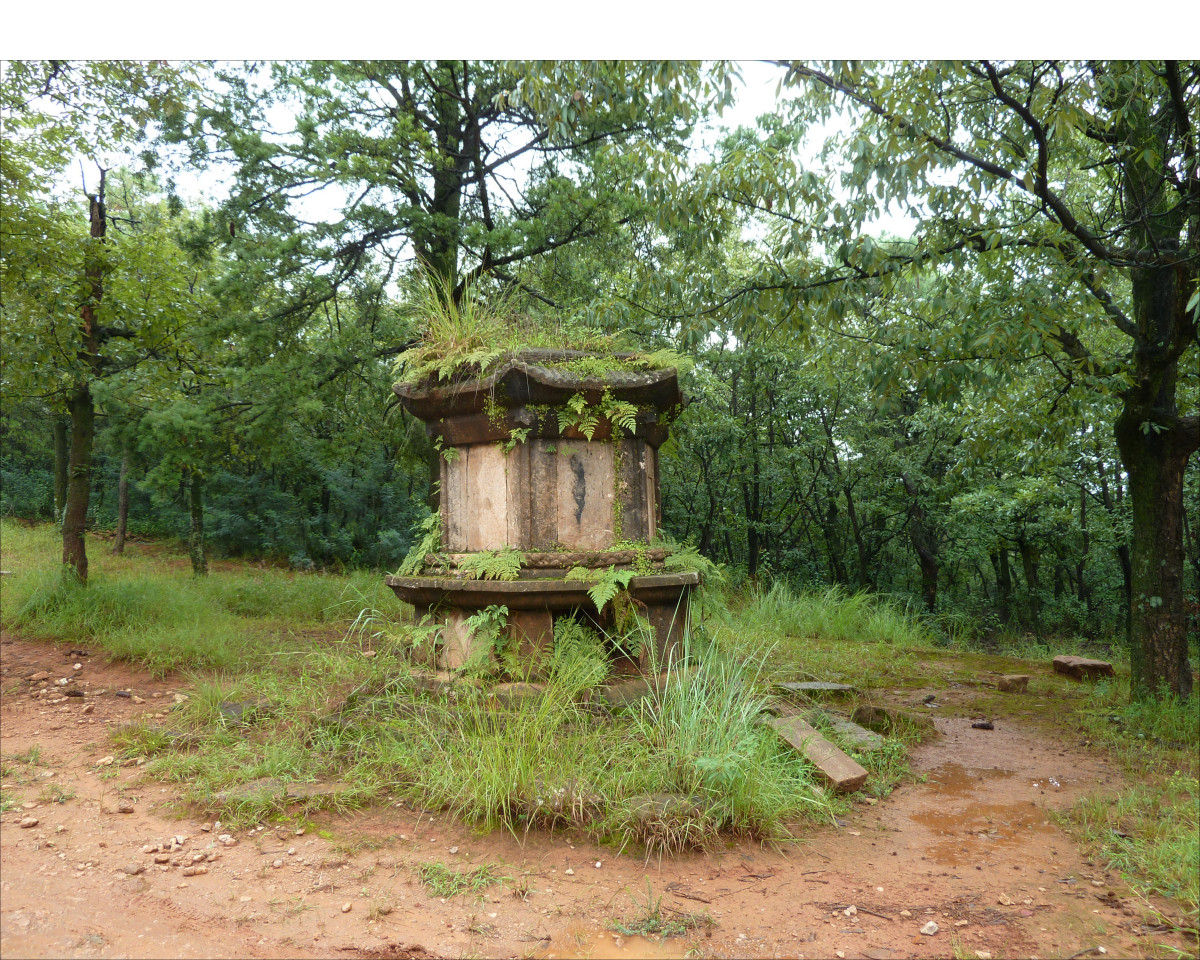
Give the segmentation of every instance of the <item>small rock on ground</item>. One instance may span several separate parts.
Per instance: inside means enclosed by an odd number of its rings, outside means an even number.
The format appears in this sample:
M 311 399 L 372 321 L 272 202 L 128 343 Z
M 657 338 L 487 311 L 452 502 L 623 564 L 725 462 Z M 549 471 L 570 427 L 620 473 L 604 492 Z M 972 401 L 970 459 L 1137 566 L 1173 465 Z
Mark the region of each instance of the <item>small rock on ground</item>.
M 939 929 L 938 924 L 931 920 L 924 925 L 920 930 L 920 933 L 927 936 L 932 936 L 938 933 Z

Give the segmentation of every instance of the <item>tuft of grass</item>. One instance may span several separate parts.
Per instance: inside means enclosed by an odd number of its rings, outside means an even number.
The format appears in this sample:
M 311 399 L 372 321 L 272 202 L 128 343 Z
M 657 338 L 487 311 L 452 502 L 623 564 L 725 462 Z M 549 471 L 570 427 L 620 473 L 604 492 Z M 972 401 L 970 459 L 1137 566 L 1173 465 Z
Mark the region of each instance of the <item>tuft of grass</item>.
M 817 638 L 830 643 L 854 642 L 887 644 L 895 647 L 933 646 L 935 637 L 914 612 L 880 596 L 864 592 L 850 593 L 836 586 L 820 590 L 797 593 L 783 583 L 776 583 L 767 591 L 753 590 L 744 606 L 740 609 L 741 619 L 760 626 L 764 624 L 785 637 L 802 638 Z
M 76 797 L 76 792 L 65 790 L 57 784 L 52 784 L 42 790 L 38 798 L 43 803 L 54 803 L 63 804 Z
M 814 790 L 810 770 L 759 723 L 768 702 L 757 690 L 762 659 L 743 659 L 740 663 L 722 654 L 715 643 L 702 650 L 685 643 L 683 658 L 668 664 L 661 696 L 642 701 L 635 715 L 635 728 L 651 749 L 650 763 L 660 773 L 644 792 L 688 798 L 700 812 L 699 816 L 640 815 L 637 810 L 623 809 L 615 825 L 620 834 L 644 844 L 649 851 L 672 852 L 700 845 L 693 833 L 700 827 L 714 834 L 722 829 L 749 838 L 783 838 L 783 821 L 826 812 L 822 794 Z
M 781 582 L 766 590 L 753 589 L 742 602 L 732 598 L 726 606 L 711 605 L 706 625 L 725 634 L 724 644 L 736 657 L 770 648 L 767 664 L 776 680 L 806 678 L 845 682 L 863 689 L 899 684 L 917 673 L 920 654 L 935 647 L 938 639 L 917 614 L 887 599 L 866 593 L 850 594 L 838 587 L 814 591 L 797 592 Z M 887 647 L 886 656 L 863 657 L 864 645 Z
M 498 873 L 495 864 L 485 864 L 466 870 L 459 870 L 436 861 L 421 864 L 416 868 L 420 879 L 433 896 L 451 898 L 465 892 L 479 893 L 496 884 L 505 882 L 509 878 Z
M 31 767 L 40 765 L 42 762 L 42 750 L 40 746 L 35 744 L 31 746 L 26 750 L 18 753 L 8 755 L 4 758 L 16 763 L 23 764 Z
M 651 883 L 647 878 L 647 891 L 645 903 L 641 903 L 631 895 L 638 907 L 636 914 L 624 922 L 610 921 L 608 928 L 625 936 L 656 936 L 664 938 L 681 936 L 692 930 L 716 925 L 713 919 L 707 912 L 701 913 L 681 912 L 662 906 L 662 895 L 654 896 Z

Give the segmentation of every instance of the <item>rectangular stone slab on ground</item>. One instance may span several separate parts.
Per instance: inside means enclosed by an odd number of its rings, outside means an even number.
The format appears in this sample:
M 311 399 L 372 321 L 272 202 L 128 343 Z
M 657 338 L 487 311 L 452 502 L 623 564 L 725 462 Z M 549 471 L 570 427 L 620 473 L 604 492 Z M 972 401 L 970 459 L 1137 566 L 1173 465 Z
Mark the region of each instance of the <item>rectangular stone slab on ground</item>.
M 911 726 L 923 734 L 933 735 L 936 731 L 932 718 L 926 715 L 902 710 L 893 707 L 859 704 L 852 714 L 853 721 L 874 731 L 886 734 L 892 734 L 898 729 L 903 730 L 905 725 Z
M 868 771 L 823 737 L 803 719 L 798 717 L 778 717 L 762 721 L 772 727 L 782 739 L 812 762 L 822 776 L 836 792 L 845 793 L 860 789 L 867 780 Z
M 830 716 L 829 722 L 834 731 L 846 742 L 856 749 L 866 751 L 870 751 L 882 748 L 887 742 L 885 738 L 877 733 L 871 731 L 850 720 L 837 716 Z
M 774 685 L 777 689 L 790 693 L 797 693 L 808 696 L 815 696 L 828 695 L 832 696 L 852 694 L 856 692 L 854 687 L 846 684 L 822 681 L 804 681 L 802 682 L 778 682 Z
M 1054 671 L 1071 677 L 1080 680 L 1104 676 L 1108 677 L 1115 676 L 1112 664 L 1105 661 L 1070 655 L 1057 655 L 1052 661 Z

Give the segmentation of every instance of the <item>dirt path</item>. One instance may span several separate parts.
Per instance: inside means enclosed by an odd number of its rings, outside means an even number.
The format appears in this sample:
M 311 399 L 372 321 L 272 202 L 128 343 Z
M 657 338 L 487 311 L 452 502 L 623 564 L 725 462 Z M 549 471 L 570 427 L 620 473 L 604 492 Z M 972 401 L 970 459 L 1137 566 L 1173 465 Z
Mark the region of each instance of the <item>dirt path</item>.
M 148 714 L 164 716 L 178 685 L 124 666 L 7 636 L 0 641 L 0 748 L 6 763 L 5 791 L 17 803 L 0 818 L 0 952 L 5 957 L 309 956 L 424 957 L 718 956 L 890 958 L 940 956 L 1066 957 L 1102 945 L 1110 956 L 1142 955 L 1153 940 L 1139 936 L 1140 905 L 1117 878 L 1086 862 L 1049 816 L 1083 794 L 1115 785 L 1118 776 L 1099 754 L 1072 743 L 1055 743 L 1000 719 L 993 732 L 970 729 L 969 690 L 948 698 L 936 722 L 942 736 L 916 750 L 912 761 L 928 782 L 901 788 L 878 804 L 862 803 L 838 825 L 807 832 L 805 841 L 781 851 L 747 845 L 651 863 L 564 835 L 482 835 L 437 814 L 390 807 L 347 816 L 322 815 L 301 834 L 291 826 L 241 832 L 228 847 L 189 813 L 176 814 L 174 788 L 143 777 L 137 766 L 97 765 L 113 753 L 107 735 L 117 726 Z M 444 900 L 429 894 L 415 874 L 419 865 L 436 861 L 461 868 L 489 862 L 510 879 L 485 891 Z M 633 925 L 660 896 L 664 917 L 707 912 L 715 923 L 662 943 L 611 933 L 612 921 Z M 89 695 L 56 702 L 55 679 L 73 675 Z M 30 697 L 43 683 L 25 678 L 44 670 L 48 695 Z M 162 865 L 143 847 L 167 843 Z M 37 764 L 11 760 L 37 747 Z M 919 932 L 931 919 L 939 929 L 932 937 Z M 184 876 L 188 864 L 208 871 Z

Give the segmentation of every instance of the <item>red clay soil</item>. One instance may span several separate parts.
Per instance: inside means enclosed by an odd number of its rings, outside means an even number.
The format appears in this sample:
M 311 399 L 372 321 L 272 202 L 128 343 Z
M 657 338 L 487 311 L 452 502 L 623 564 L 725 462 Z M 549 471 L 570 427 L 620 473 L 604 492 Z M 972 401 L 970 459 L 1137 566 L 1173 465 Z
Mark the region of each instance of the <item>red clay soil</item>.
M 109 731 L 138 718 L 164 719 L 179 680 L 156 680 L 136 668 L 5 635 L 0 643 L 0 744 L 7 766 L 6 793 L 18 802 L 0 818 L 0 950 L 4 957 L 684 957 L 979 957 L 1101 957 L 1141 956 L 1164 943 L 1194 955 L 1196 942 L 1146 930 L 1147 907 L 1113 875 L 1086 861 L 1050 817 L 1081 795 L 1114 788 L 1119 776 L 1099 753 L 997 720 L 994 731 L 972 730 L 967 705 L 947 701 L 936 721 L 942 736 L 914 750 L 911 761 L 927 782 L 902 787 L 878 803 L 861 802 L 837 825 L 805 830 L 803 842 L 780 849 L 732 843 L 718 851 L 649 861 L 564 834 L 482 835 L 440 814 L 387 806 L 347 816 L 322 814 L 301 833 L 292 825 L 237 832 L 237 845 L 223 846 L 197 813 L 177 806 L 178 789 L 144 776 L 139 766 L 97 765 L 112 754 Z M 488 862 L 509 879 L 478 896 L 468 893 L 444 900 L 431 895 L 416 876 L 419 865 L 435 861 L 462 869 Z M 666 919 L 706 913 L 712 922 L 665 941 L 623 936 L 611 924 L 636 925 L 652 896 Z M 25 679 L 39 670 L 87 684 L 88 695 L 53 704 L 29 695 L 41 685 Z M 172 854 L 142 852 L 173 837 L 185 837 Z M 9 759 L 37 746 L 41 757 L 35 767 Z M 187 865 L 202 865 L 208 872 L 184 876 Z M 132 801 L 132 813 L 116 812 L 122 799 Z

